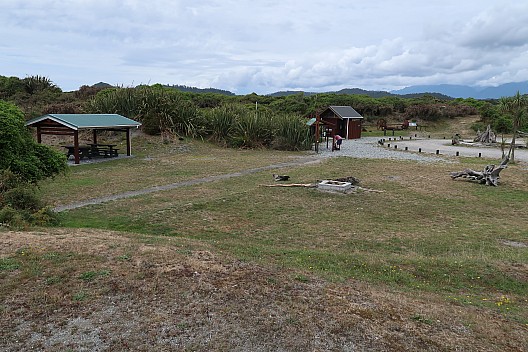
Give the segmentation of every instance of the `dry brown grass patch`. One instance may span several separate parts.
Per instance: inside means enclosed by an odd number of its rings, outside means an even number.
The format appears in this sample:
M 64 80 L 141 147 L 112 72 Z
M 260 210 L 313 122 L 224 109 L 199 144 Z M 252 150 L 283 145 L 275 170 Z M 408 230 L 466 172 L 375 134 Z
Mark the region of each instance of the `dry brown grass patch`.
M 518 351 L 526 349 L 526 329 L 502 320 L 498 316 L 474 307 L 461 306 L 447 302 L 433 294 L 406 295 L 382 286 L 373 286 L 353 280 L 341 283 L 327 282 L 305 274 L 303 282 L 293 278 L 298 274 L 288 270 L 245 263 L 218 255 L 210 249 L 202 248 L 182 250 L 182 240 L 166 239 L 144 243 L 141 236 L 107 231 L 62 229 L 45 232 L 1 232 L 5 244 L 0 251 L 1 257 L 12 256 L 20 247 L 37 250 L 42 254 L 68 252 L 83 253 L 87 256 L 80 267 L 72 267 L 70 285 L 87 293 L 86 299 L 72 301 L 69 288 L 59 285 L 43 286 L 41 276 L 31 277 L 3 291 L 1 328 L 7 332 L 2 341 L 6 351 L 25 350 L 32 348 L 54 351 L 65 348 L 115 351 L 164 349 L 197 350 L 318 350 L 323 351 L 349 349 L 388 351 L 404 351 L 415 350 Z M 89 269 L 97 271 L 100 266 L 111 269 L 111 273 L 93 283 L 80 283 L 76 273 Z M 55 308 L 36 315 L 36 305 L 50 305 Z M 130 259 L 116 260 L 124 251 L 130 251 Z

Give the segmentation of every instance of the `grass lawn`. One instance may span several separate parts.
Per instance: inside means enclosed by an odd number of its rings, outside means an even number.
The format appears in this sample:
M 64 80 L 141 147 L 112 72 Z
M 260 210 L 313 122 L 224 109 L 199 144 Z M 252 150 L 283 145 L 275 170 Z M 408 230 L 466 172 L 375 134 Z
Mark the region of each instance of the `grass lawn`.
M 216 341 L 217 350 L 255 349 L 257 345 L 236 345 L 229 337 L 209 336 L 210 340 L 195 334 L 216 331 L 210 325 L 222 316 L 225 320 L 224 334 L 243 334 L 265 345 L 271 339 L 279 339 L 267 349 L 306 350 L 342 350 L 355 330 L 356 347 L 377 350 L 468 350 L 519 351 L 527 348 L 528 332 L 528 212 L 528 172 L 519 164 L 503 170 L 500 187 L 493 188 L 449 178 L 449 172 L 468 168 L 483 169 L 485 159 L 466 159 L 453 163 L 419 163 L 407 161 L 355 159 L 338 156 L 319 163 L 277 170 L 290 176 L 292 182 L 299 183 L 348 176 L 359 177 L 362 186 L 383 192 L 359 192 L 347 195 L 327 193 L 308 188 L 268 188 L 273 170 L 62 212 L 62 226 L 43 234 L 29 234 L 26 247 L 13 234 L 7 235 L 11 244 L 2 253 L 0 277 L 7 282 L 1 297 L 23 295 L 16 282 L 32 283 L 53 293 L 51 301 L 34 292 L 31 300 L 42 303 L 44 315 L 77 306 L 94 310 L 91 305 L 110 297 L 121 307 L 126 296 L 135 301 L 148 294 L 148 304 L 158 306 L 154 297 L 181 300 L 201 313 L 212 312 L 207 321 L 199 323 L 186 308 L 178 308 L 177 332 L 198 344 L 186 343 L 187 350 L 206 350 L 206 341 Z M 306 154 L 222 149 L 198 142 L 162 145 L 147 152 L 147 147 L 135 158 L 107 163 L 73 167 L 69 175 L 49 181 L 40 188 L 45 198 L 55 205 L 157 185 L 247 169 L 295 159 Z M 235 318 L 248 325 L 243 332 L 230 325 Z M 319 349 L 313 336 L 318 330 L 326 341 Z M 68 293 L 68 308 L 59 302 L 61 290 Z M 379 342 L 369 340 L 368 336 L 380 336 Z M 150 312 L 147 320 L 151 323 L 156 320 Z M 116 350 L 123 341 L 112 341 Z M 165 319 L 160 309 L 160 322 Z

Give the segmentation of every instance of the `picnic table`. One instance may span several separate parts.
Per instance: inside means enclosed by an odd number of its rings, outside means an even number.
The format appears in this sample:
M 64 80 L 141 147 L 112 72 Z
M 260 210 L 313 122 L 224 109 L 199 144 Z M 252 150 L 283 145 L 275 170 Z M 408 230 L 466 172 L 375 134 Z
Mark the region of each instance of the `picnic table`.
M 79 153 L 79 157 L 82 158 L 91 158 L 91 146 L 87 145 L 79 145 L 78 147 Z M 74 145 L 64 145 L 66 146 L 62 146 L 67 149 L 67 158 L 68 158 L 73 155 L 74 155 L 75 147 Z
M 114 147 L 118 146 L 114 144 L 90 144 L 90 155 L 92 156 L 113 157 L 117 157 L 118 155 L 118 149 Z

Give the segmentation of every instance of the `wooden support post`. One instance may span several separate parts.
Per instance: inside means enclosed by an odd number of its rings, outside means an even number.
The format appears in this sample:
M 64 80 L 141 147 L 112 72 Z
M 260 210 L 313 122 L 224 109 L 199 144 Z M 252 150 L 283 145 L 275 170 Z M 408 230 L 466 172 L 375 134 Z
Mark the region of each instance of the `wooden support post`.
M 315 151 L 317 154 L 319 150 L 320 132 L 320 115 L 316 112 L 315 131 Z M 327 140 L 327 149 L 328 147 L 328 138 Z
M 37 142 L 40 144 L 42 142 L 41 131 L 41 127 L 39 126 L 37 126 Z
M 76 129 L 74 132 L 74 156 L 75 164 L 79 164 L 80 163 L 79 148 L 79 143 L 78 132 Z
M 97 131 L 95 128 L 93 131 L 93 143 L 96 144 L 97 144 Z
M 126 130 L 126 134 L 127 152 L 127 156 L 131 156 L 131 145 L 130 128 L 127 128 Z

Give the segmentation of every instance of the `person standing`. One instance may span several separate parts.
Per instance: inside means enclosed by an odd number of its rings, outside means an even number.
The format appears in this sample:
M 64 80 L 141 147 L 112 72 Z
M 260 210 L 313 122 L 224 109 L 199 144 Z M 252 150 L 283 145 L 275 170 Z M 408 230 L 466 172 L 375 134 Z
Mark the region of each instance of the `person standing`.
M 334 138 L 335 138 L 335 150 L 340 150 L 340 149 L 342 142 L 343 138 L 340 135 L 336 134 Z

